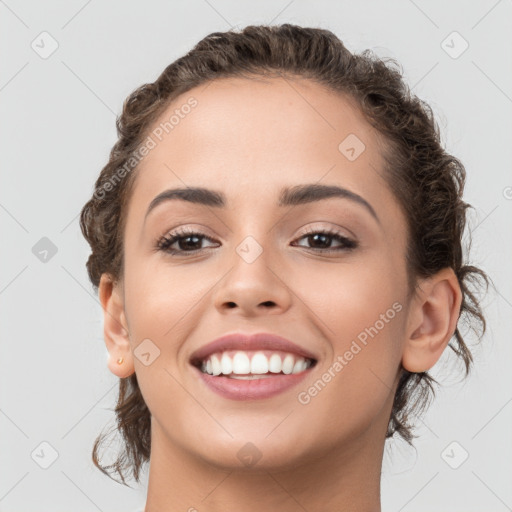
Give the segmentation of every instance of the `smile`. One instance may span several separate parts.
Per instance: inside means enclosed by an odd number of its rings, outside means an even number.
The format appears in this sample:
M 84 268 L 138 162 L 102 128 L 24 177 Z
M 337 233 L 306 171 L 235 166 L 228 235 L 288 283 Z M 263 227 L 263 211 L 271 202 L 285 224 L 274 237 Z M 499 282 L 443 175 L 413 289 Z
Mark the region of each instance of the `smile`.
M 201 371 L 213 376 L 224 375 L 233 378 L 258 378 L 269 377 L 276 374 L 296 374 L 301 372 L 312 366 L 314 360 L 293 354 L 276 351 L 225 351 L 213 354 L 201 362 Z
M 203 381 L 210 389 L 224 397 L 235 400 L 251 400 L 268 398 L 282 392 L 301 381 L 316 364 L 316 360 L 285 352 L 268 350 L 248 351 L 233 350 L 213 353 L 204 359 L 193 363 Z

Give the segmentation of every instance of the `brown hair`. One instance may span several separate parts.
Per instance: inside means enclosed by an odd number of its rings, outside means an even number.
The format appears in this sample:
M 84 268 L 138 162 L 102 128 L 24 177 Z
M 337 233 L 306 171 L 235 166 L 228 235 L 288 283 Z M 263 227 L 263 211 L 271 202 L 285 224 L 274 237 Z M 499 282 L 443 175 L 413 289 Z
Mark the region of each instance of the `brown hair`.
M 366 119 L 383 135 L 386 142 L 385 158 L 387 165 L 385 177 L 403 210 L 408 224 L 407 268 L 410 294 L 414 291 L 418 277 L 428 277 L 449 266 L 456 273 L 463 297 L 459 316 L 477 333 L 472 319 L 481 325 L 481 336 L 485 332 L 486 324 L 479 302 L 469 287 L 485 280 L 486 290 L 490 282 L 484 271 L 463 262 L 462 239 L 469 205 L 462 200 L 466 172 L 461 162 L 441 147 L 439 129 L 430 106 L 412 94 L 402 79 L 400 67 L 394 60 L 378 58 L 369 50 L 353 55 L 334 34 L 328 30 L 284 24 L 279 26 L 247 26 L 244 30 L 212 33 L 200 41 L 191 51 L 168 66 L 154 82 L 140 86 L 124 102 L 122 114 L 117 120 L 118 140 L 112 148 L 109 160 L 97 179 L 93 196 L 82 208 L 80 221 L 81 229 L 92 250 L 86 265 L 90 279 L 97 290 L 102 273 L 109 273 L 115 282 L 123 278 L 123 234 L 127 205 L 136 172 L 126 172 L 126 164 L 136 153 L 152 126 L 173 99 L 193 88 L 215 79 L 229 77 L 285 76 L 309 79 L 355 99 Z M 149 461 L 151 416 L 139 389 L 137 378 L 135 374 L 120 380 L 119 395 L 116 408 L 117 424 L 125 445 L 114 464 L 101 466 L 97 450 L 104 440 L 103 434 L 97 437 L 93 450 L 93 463 L 106 474 L 117 473 L 125 484 L 123 472 L 129 468 L 138 483 L 141 466 Z M 435 392 L 432 383 L 437 381 L 427 373 L 412 373 L 402 368 L 386 436 L 400 435 L 411 445 L 413 436 L 410 420 L 426 407 Z M 458 327 L 449 346 L 464 363 L 467 377 L 473 359 Z

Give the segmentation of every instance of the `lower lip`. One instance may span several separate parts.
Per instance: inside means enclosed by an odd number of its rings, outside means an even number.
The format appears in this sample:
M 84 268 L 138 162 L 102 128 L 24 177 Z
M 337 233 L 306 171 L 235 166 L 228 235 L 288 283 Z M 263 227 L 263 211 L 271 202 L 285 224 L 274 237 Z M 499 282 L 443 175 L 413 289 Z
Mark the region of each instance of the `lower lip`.
M 242 401 L 264 399 L 269 398 L 283 392 L 301 382 L 308 374 L 310 370 L 305 370 L 297 374 L 290 374 L 286 375 L 282 374 L 265 378 L 247 380 L 237 379 L 221 376 L 213 376 L 207 373 L 203 373 L 199 368 L 193 367 L 199 374 L 202 379 L 211 390 L 225 398 Z

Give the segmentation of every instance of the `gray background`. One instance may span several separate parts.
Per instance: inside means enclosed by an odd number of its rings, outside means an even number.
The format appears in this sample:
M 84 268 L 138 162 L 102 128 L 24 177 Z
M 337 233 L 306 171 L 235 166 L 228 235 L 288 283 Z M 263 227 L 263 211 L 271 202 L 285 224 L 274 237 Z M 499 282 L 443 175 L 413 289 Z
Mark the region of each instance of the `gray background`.
M 473 241 L 472 261 L 486 270 L 498 285 L 483 301 L 490 328 L 475 353 L 476 369 L 466 382 L 447 350 L 432 372 L 442 384 L 436 400 L 419 425 L 415 450 L 396 440 L 386 446 L 382 482 L 382 511 L 512 511 L 512 344 L 511 227 L 512 209 L 512 75 L 511 64 L 512 4 L 511 0 L 459 1 L 289 1 L 236 2 L 229 0 L 158 1 L 134 2 L 86 0 L 36 2 L 0 0 L 2 61 L 0 73 L 1 159 L 0 219 L 2 232 L 2 264 L 0 268 L 1 345 L 0 352 L 0 511 L 135 511 L 144 507 L 145 486 L 131 490 L 108 479 L 91 463 L 91 446 L 100 430 L 113 424 L 118 381 L 106 368 L 106 351 L 102 336 L 102 311 L 86 275 L 85 262 L 90 251 L 79 230 L 78 215 L 116 138 L 114 121 L 125 97 L 140 84 L 154 80 L 164 67 L 209 33 L 250 24 L 287 22 L 332 29 L 353 52 L 372 47 L 381 56 L 397 57 L 414 92 L 431 104 L 437 114 L 447 149 L 463 161 L 468 173 L 466 199 L 476 208 L 468 215 Z M 52 462 L 52 449 L 59 455 L 47 469 L 40 467 Z M 46 56 L 56 40 L 57 51 Z M 459 55 L 466 40 L 470 47 Z

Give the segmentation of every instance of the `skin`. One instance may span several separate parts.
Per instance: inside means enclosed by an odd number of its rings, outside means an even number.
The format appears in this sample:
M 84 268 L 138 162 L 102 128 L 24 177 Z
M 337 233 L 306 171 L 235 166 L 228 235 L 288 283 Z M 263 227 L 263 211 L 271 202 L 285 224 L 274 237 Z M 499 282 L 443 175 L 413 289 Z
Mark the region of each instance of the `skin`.
M 117 282 L 104 273 L 99 292 L 104 311 L 104 336 L 110 356 L 108 368 L 120 378 L 135 373 L 152 417 L 152 446 L 146 511 L 253 511 L 267 510 L 380 511 L 380 476 L 385 437 L 401 364 L 412 372 L 428 371 L 441 356 L 455 330 L 461 302 L 460 288 L 452 269 L 444 269 L 432 278 L 421 280 L 415 294 L 408 299 L 405 260 L 406 218 L 383 177 L 383 140 L 361 115 L 352 100 L 305 79 L 260 79 L 228 78 L 195 88 L 174 100 L 158 124 L 193 95 L 199 103 L 140 163 L 128 209 L 124 234 L 125 259 L 124 276 Z M 207 389 L 188 363 L 191 352 L 225 333 L 234 332 L 275 332 L 316 353 L 319 361 L 302 383 L 272 398 L 249 402 L 227 400 Z M 280 187 L 313 183 L 342 186 L 358 194 L 374 207 L 379 223 L 363 206 L 347 199 L 333 198 L 286 208 L 277 205 Z M 296 398 L 331 368 L 338 355 L 343 355 L 362 331 L 371 326 L 397 302 L 403 307 L 307 405 Z M 224 209 L 173 200 L 161 203 L 144 219 L 151 200 L 167 188 L 201 186 L 225 193 L 228 204 Z M 182 225 L 210 237 L 191 245 L 204 250 L 177 256 L 155 249 L 156 241 Z M 319 248 L 340 248 L 337 239 L 317 242 L 304 234 L 312 228 L 318 232 L 330 228 L 359 243 L 358 248 L 325 254 Z M 355 134 L 367 147 L 355 161 L 349 161 L 337 147 L 350 134 Z M 249 235 L 264 249 L 261 255 L 249 265 L 235 249 Z M 147 367 L 132 352 L 147 337 L 161 352 Z M 250 441 L 261 457 L 254 466 L 244 466 L 236 455 Z

